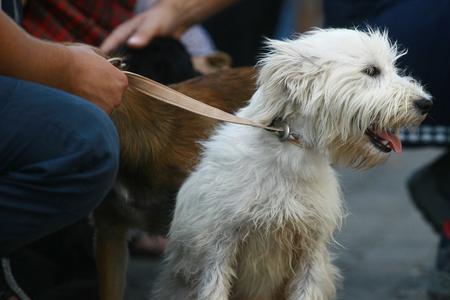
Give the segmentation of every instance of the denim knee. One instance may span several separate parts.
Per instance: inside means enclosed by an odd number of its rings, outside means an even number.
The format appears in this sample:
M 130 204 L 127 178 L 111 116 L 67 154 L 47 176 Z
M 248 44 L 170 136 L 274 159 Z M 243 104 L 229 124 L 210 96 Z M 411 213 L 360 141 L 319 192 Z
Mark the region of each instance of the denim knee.
M 76 160 L 81 157 L 83 161 L 79 163 L 80 168 L 77 169 L 78 174 L 73 174 L 74 177 L 79 179 L 80 183 L 79 189 L 84 191 L 83 199 L 70 203 L 67 207 L 69 213 L 81 216 L 85 216 L 99 205 L 111 188 L 115 180 L 119 167 L 119 150 L 120 148 L 118 135 L 115 127 L 112 121 L 108 115 L 90 103 L 86 102 L 81 105 L 76 113 L 81 114 L 79 119 L 82 124 L 72 124 L 77 127 L 74 131 L 73 141 L 74 145 L 66 155 Z
M 53 208 L 54 214 L 67 214 L 84 217 L 101 202 L 114 183 L 119 168 L 119 138 L 115 127 L 110 117 L 94 104 L 86 100 L 65 92 L 42 87 L 37 91 L 33 91 L 34 102 L 25 104 L 26 110 L 21 113 L 22 120 L 27 120 L 25 140 L 30 135 L 38 136 L 30 142 L 30 149 L 26 149 L 27 155 L 20 158 L 21 169 L 19 168 L 17 181 L 28 181 L 45 188 L 33 193 L 38 195 L 42 204 Z M 16 98 L 17 102 L 27 98 L 23 93 Z
M 116 129 L 109 116 L 92 103 L 73 95 L 41 85 L 0 76 L 0 134 L 1 138 L 0 143 L 0 250 L 7 254 L 15 249 L 73 223 L 89 214 L 104 198 L 114 183 L 119 164 L 119 141 Z

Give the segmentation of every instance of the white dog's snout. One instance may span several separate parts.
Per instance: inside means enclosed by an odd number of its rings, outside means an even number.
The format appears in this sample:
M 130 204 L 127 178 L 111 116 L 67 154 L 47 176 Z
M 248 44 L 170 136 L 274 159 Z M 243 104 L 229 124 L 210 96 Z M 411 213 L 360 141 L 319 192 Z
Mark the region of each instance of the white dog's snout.
M 429 98 L 424 98 L 417 100 L 414 101 L 414 105 L 417 110 L 422 114 L 426 114 L 430 112 L 433 106 L 433 102 L 431 98 L 431 97 Z

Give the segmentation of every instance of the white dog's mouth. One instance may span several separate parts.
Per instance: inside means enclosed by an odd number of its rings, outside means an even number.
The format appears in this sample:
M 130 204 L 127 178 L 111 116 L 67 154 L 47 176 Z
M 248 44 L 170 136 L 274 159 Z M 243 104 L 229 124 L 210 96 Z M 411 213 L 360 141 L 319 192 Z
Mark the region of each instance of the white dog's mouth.
M 372 144 L 378 149 L 383 152 L 388 153 L 393 150 L 397 153 L 402 153 L 402 144 L 397 134 L 392 131 L 379 131 L 375 132 L 374 130 L 370 128 L 366 130 L 366 134 L 369 138 Z

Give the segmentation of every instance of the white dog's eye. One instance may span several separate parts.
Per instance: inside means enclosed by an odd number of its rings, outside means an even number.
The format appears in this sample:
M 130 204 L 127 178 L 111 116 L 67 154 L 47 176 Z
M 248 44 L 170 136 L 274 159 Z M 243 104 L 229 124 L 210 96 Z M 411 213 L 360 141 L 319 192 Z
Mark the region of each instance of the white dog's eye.
M 371 65 L 362 71 L 370 77 L 375 77 L 379 75 L 381 72 L 379 68 L 373 65 Z

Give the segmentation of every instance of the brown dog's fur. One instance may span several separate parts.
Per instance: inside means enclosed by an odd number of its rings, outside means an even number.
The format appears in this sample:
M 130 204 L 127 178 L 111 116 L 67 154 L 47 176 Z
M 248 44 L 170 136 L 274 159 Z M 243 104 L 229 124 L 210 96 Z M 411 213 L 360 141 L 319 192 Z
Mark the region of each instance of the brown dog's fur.
M 151 233 L 165 233 L 171 221 L 171 212 L 174 207 L 176 194 L 183 181 L 197 162 L 200 148 L 199 141 L 208 137 L 218 122 L 166 104 L 142 95 L 129 89 L 126 93 L 122 105 L 111 115 L 116 126 L 121 140 L 121 165 L 117 183 L 114 189 L 95 213 L 95 219 L 97 230 L 97 261 L 100 275 L 102 300 L 117 300 L 122 299 L 127 256 L 126 241 L 126 233 L 129 228 L 138 227 L 146 230 Z M 226 111 L 235 112 L 246 103 L 255 90 L 256 72 L 252 67 L 226 70 L 171 86 L 176 90 L 201 101 Z

